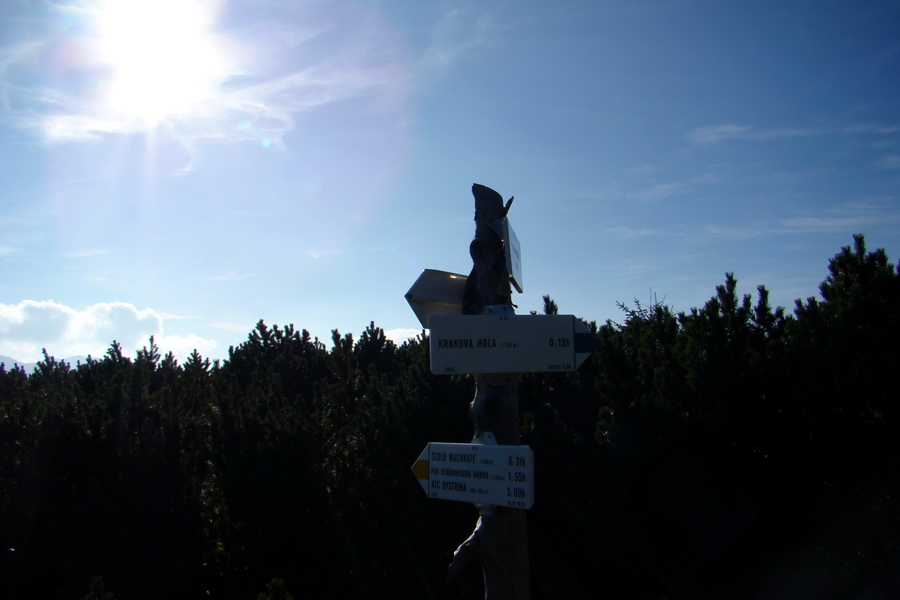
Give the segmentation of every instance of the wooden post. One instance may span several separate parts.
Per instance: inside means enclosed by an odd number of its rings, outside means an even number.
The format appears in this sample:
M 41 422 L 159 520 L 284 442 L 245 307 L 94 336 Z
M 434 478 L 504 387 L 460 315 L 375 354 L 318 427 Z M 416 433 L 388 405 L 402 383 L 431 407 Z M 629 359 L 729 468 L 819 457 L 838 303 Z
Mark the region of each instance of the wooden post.
M 447 574 L 449 580 L 474 559 L 482 563 L 486 600 L 529 600 L 531 596 L 525 510 L 490 506 L 479 506 L 480 517 L 472 534 L 455 552 Z M 463 314 L 514 314 L 511 299 L 511 289 L 499 224 L 508 211 L 513 199 L 504 206 L 502 197 L 496 191 L 475 183 L 472 189 L 475 200 L 475 237 L 470 245 L 473 268 L 467 281 L 463 304 Z M 476 375 L 476 394 L 470 405 L 470 413 L 474 423 L 476 440 L 486 439 L 490 433 L 497 444 L 520 445 L 520 437 L 516 374 Z

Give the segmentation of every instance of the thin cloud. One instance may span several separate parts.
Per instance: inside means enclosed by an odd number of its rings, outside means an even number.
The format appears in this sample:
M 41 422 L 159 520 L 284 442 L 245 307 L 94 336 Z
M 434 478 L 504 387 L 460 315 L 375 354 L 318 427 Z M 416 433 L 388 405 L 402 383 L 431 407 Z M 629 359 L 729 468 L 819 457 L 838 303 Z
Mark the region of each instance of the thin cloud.
M 47 43 L 45 39 L 33 39 L 25 41 L 11 41 L 4 45 L 0 46 L 0 88 L 0 100 L 3 110 L 12 112 L 14 105 L 10 97 L 16 95 L 21 89 L 17 82 L 23 71 L 21 65 L 31 62 L 34 56 L 40 53 Z
M 726 225 L 718 224 L 708 224 L 703 227 L 704 234 L 717 238 L 729 240 L 755 238 L 773 233 L 773 231 L 757 225 L 747 226 L 737 226 L 730 224 Z
M 702 145 L 709 145 L 731 140 L 766 141 L 789 138 L 814 136 L 825 132 L 819 129 L 791 128 L 760 130 L 748 125 L 722 124 L 722 125 L 698 127 L 688 132 L 687 137 L 691 142 Z
M 895 170 L 900 169 L 900 155 L 890 155 L 882 158 L 877 163 L 880 168 L 887 169 Z
M 313 260 L 318 260 L 329 257 L 340 256 L 347 252 L 344 250 L 311 250 L 304 250 L 301 255 Z
M 749 125 L 727 124 L 698 127 L 689 131 L 686 135 L 689 141 L 699 145 L 710 145 L 733 140 L 756 141 L 765 141 L 822 135 L 890 135 L 900 132 L 900 126 L 869 124 L 865 124 L 833 129 L 829 128 L 798 128 L 758 129 Z
M 848 232 L 852 233 L 881 227 L 888 224 L 900 222 L 900 212 L 894 205 L 893 198 L 872 198 L 847 203 L 817 214 L 802 215 L 782 220 L 779 224 L 781 232 L 793 234 L 800 233 L 838 232 Z
M 65 253 L 61 255 L 64 258 L 78 259 L 85 258 L 89 258 L 106 255 L 109 253 L 106 249 L 92 248 Z
M 255 327 L 255 323 L 240 323 L 221 321 L 210 323 L 211 327 L 221 330 L 246 335 L 250 333 Z
M 637 239 L 657 237 L 671 237 L 675 235 L 673 232 L 649 228 L 636 228 L 624 226 L 615 226 L 617 227 L 606 228 L 604 231 L 605 234 L 619 239 Z
M 256 276 L 251 273 L 239 273 L 231 271 L 225 271 L 219 274 L 199 278 L 203 281 L 216 282 L 232 282 L 239 281 Z
M 795 216 L 748 223 L 710 223 L 702 226 L 703 239 L 712 238 L 730 240 L 789 235 L 794 236 L 799 234 L 867 231 L 885 224 L 900 222 L 900 211 L 893 209 L 891 198 L 872 198 L 847 203 L 813 214 L 800 214 Z
M 647 188 L 629 193 L 629 197 L 641 202 L 659 202 L 677 196 L 685 194 L 689 188 L 684 182 L 673 182 L 653 185 Z
M 241 344 L 255 329 L 259 319 L 257 318 L 246 322 L 224 321 L 217 321 L 209 324 L 209 327 L 232 334 L 237 334 L 237 338 L 233 335 L 226 336 L 237 341 L 233 345 Z
M 828 216 L 823 217 L 813 216 L 806 216 L 787 219 L 782 222 L 783 227 L 790 232 L 796 233 L 801 232 L 834 231 L 840 231 L 857 229 L 867 224 L 872 222 L 872 218 L 858 217 L 850 217 Z
M 184 315 L 176 313 L 163 312 L 159 312 L 160 317 L 166 321 L 183 320 L 195 320 L 203 318 L 199 315 Z
M 693 142 L 700 144 L 712 144 L 731 139 L 746 139 L 746 137 L 753 128 L 746 125 L 724 124 L 726 125 L 709 126 L 699 127 L 692 130 L 687 134 L 688 139 Z
M 755 141 L 766 141 L 780 139 L 794 138 L 821 135 L 828 132 L 820 129 L 792 128 L 784 128 L 784 129 L 762 130 L 764 131 L 754 132 L 748 136 L 748 139 Z
M 642 202 L 650 203 L 663 201 L 673 197 L 686 195 L 689 194 L 699 187 L 715 183 L 720 181 L 720 177 L 712 173 L 706 173 L 693 177 L 679 181 L 654 184 L 654 185 L 641 189 L 632 191 L 627 194 L 629 198 Z
M 501 27 L 492 13 L 479 13 L 469 9 L 455 7 L 443 13 L 435 24 L 429 44 L 422 56 L 422 64 L 427 69 L 440 69 L 447 68 L 463 58 L 488 45 Z
M 865 125 L 860 125 L 847 127 L 840 131 L 846 135 L 864 134 L 881 135 L 889 135 L 895 133 L 900 132 L 900 126 L 889 126 L 870 124 Z

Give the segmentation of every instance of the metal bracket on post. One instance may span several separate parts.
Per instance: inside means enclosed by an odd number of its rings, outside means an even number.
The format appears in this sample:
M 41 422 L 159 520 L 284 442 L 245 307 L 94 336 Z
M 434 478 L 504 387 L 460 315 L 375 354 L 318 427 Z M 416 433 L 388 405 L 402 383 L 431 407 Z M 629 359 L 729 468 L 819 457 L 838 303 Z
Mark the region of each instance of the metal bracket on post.
M 476 444 L 496 445 L 497 443 L 496 438 L 492 432 L 484 432 L 476 431 L 471 442 L 471 443 Z
M 490 445 L 497 445 L 497 441 L 493 432 L 485 431 L 475 431 L 471 444 Z M 492 505 L 475 503 L 475 506 L 480 516 L 493 515 L 496 513 L 496 507 Z

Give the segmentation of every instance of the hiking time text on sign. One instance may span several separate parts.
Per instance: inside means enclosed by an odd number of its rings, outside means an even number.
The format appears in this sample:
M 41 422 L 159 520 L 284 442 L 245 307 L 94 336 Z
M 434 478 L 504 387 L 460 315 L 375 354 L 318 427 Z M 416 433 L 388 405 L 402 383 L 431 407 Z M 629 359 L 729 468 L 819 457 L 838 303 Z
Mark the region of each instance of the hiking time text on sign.
M 525 509 L 531 508 L 534 502 L 533 452 L 529 446 L 450 443 L 429 442 L 412 467 L 412 471 L 427 494 L 432 498 Z
M 431 373 L 440 374 L 517 373 L 559 371 L 575 371 L 596 348 L 597 340 L 586 324 L 570 315 L 433 315 L 430 322 Z

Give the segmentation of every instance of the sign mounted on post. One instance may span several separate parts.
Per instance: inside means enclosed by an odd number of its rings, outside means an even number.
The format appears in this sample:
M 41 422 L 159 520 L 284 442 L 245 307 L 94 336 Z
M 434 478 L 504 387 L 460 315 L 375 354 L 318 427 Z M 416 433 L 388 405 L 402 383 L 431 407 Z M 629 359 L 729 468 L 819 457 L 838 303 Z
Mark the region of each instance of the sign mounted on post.
M 502 232 L 501 236 L 503 240 L 506 259 L 507 272 L 509 273 L 510 282 L 519 293 L 523 293 L 522 278 L 522 266 L 521 247 L 518 238 L 509 223 L 509 219 L 505 217 L 502 220 Z
M 458 315 L 462 314 L 462 302 L 466 284 L 467 276 L 433 269 L 425 269 L 407 293 L 405 297 L 424 328 L 429 328 L 431 315 L 442 314 Z
M 522 373 L 529 372 L 574 371 L 586 360 L 597 346 L 597 340 L 586 324 L 570 315 L 435 315 L 431 318 L 430 349 L 432 374 Z
M 428 496 L 432 498 L 526 509 L 531 508 L 534 503 L 533 452 L 529 446 L 466 444 L 432 442 L 427 445 L 412 467 L 413 472 Z

